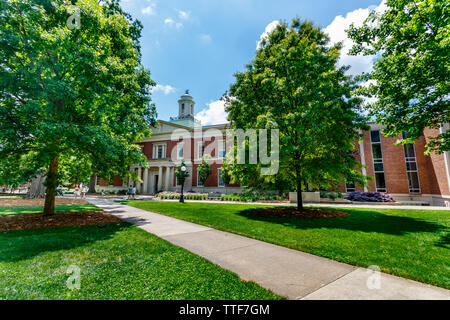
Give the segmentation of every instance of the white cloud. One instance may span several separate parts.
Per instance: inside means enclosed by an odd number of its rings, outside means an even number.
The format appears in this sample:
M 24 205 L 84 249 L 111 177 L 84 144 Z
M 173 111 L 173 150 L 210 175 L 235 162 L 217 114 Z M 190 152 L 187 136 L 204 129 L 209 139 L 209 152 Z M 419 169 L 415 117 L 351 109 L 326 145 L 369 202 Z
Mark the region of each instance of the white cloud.
M 265 31 L 260 35 L 260 39 L 257 43 L 257 50 L 260 49 L 261 45 L 263 39 L 267 39 L 270 33 L 275 30 L 275 28 L 281 23 L 277 20 L 274 20 L 266 26 Z
M 177 89 L 169 85 L 162 85 L 158 84 L 152 89 L 152 93 L 159 92 L 161 92 L 165 94 L 163 95 L 168 95 L 175 92 L 176 90 Z
M 180 29 L 183 25 L 182 23 L 174 21 L 172 18 L 166 18 L 164 21 L 165 24 L 171 27 L 176 27 L 174 28 Z
M 228 122 L 227 119 L 227 114 L 225 111 L 225 102 L 221 100 L 217 100 L 219 101 L 215 101 L 208 104 L 208 109 L 200 111 L 201 112 L 197 113 L 195 117 L 202 122 L 203 126 L 204 125 L 223 124 Z
M 188 20 L 190 17 L 191 12 L 181 10 L 177 10 L 178 14 L 178 17 L 183 20 Z
M 200 42 L 202 42 L 204 44 L 208 44 L 212 42 L 212 37 L 208 34 L 200 34 L 199 37 Z
M 370 9 L 374 9 L 380 13 L 385 11 L 387 7 L 386 4 L 386 0 L 382 0 L 378 6 L 372 6 L 368 8 L 362 9 L 361 8 L 347 13 L 345 17 L 340 15 L 335 17 L 331 24 L 327 26 L 324 30 L 330 37 L 331 43 L 335 43 L 341 41 L 343 44 L 339 65 L 351 65 L 351 68 L 348 72 L 354 75 L 364 72 L 370 72 L 373 65 L 374 56 L 364 56 L 360 55 L 356 56 L 349 56 L 348 53 L 353 45 L 353 41 L 347 37 L 347 33 L 344 31 L 349 28 L 352 23 L 357 27 L 362 25 L 364 21 L 368 16 Z
M 141 13 L 147 15 L 155 15 L 156 13 L 155 9 L 156 5 L 156 4 L 150 1 L 149 0 L 150 4 L 150 5 L 146 7 L 141 10 Z

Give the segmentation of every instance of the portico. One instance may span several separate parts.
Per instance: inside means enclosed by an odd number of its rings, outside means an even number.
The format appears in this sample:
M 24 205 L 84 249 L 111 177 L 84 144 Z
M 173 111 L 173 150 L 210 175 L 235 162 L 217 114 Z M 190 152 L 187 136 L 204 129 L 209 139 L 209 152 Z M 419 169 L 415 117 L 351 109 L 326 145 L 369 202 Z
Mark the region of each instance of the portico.
M 136 187 L 138 191 L 142 194 L 154 194 L 161 191 L 170 191 L 174 189 L 173 183 L 174 179 L 175 171 L 175 167 L 173 163 L 159 163 L 157 164 L 148 162 L 148 167 L 135 167 L 131 170 L 137 170 L 138 176 L 140 176 L 143 182 L 136 182 Z

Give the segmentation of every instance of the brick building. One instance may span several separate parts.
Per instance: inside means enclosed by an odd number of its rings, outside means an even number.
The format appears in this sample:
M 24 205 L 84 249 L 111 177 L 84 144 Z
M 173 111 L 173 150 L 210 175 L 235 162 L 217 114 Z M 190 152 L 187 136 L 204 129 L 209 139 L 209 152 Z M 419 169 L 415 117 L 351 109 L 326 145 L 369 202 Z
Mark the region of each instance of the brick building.
M 151 137 L 140 142 L 142 149 L 148 160 L 149 168 L 133 167 L 141 177 L 143 183 L 136 182 L 137 189 L 144 194 L 153 194 L 159 191 L 168 190 L 174 191 L 180 189 L 175 176 L 175 168 L 183 158 L 190 176 L 186 181 L 185 186 L 186 191 L 206 192 L 235 193 L 242 191 L 238 185 L 225 185 L 220 175 L 225 153 L 225 132 L 227 128 L 227 124 L 219 125 L 203 126 L 194 117 L 194 109 L 195 103 L 192 97 L 187 92 L 178 100 L 179 108 L 179 116 L 168 121 L 159 120 L 153 129 Z M 358 160 L 365 166 L 362 173 L 374 178 L 366 188 L 349 183 L 340 185 L 339 189 L 343 192 L 370 190 L 390 193 L 396 200 L 407 201 L 419 201 L 428 203 L 432 205 L 444 205 L 445 201 L 450 201 L 450 153 L 424 155 L 427 137 L 436 136 L 439 132 L 434 129 L 427 129 L 424 137 L 416 141 L 415 145 L 401 146 L 396 146 L 395 142 L 400 137 L 386 137 L 381 134 L 382 126 L 375 124 L 370 124 L 371 130 L 363 133 L 364 138 L 362 142 L 355 142 Z M 209 154 L 212 172 L 203 186 L 198 178 L 197 169 L 204 154 Z M 124 183 L 121 179 L 115 178 L 112 186 L 107 186 L 104 180 L 98 179 L 97 190 L 125 189 L 131 182 Z M 448 130 L 448 126 L 441 130 Z

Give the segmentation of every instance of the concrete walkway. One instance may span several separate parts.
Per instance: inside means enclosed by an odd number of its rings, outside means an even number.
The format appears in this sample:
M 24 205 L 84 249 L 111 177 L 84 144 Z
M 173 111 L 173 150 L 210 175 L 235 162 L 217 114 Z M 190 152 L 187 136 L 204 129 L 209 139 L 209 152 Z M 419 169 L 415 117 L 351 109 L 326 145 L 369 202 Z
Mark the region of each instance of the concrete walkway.
M 413 281 L 357 267 L 298 251 L 218 230 L 135 208 L 118 203 L 109 198 L 93 197 L 87 197 L 88 201 L 126 221 L 136 225 L 144 230 L 198 255 L 203 257 L 216 264 L 239 275 L 241 279 L 253 281 L 264 287 L 290 299 L 443 299 L 450 300 L 450 291 Z

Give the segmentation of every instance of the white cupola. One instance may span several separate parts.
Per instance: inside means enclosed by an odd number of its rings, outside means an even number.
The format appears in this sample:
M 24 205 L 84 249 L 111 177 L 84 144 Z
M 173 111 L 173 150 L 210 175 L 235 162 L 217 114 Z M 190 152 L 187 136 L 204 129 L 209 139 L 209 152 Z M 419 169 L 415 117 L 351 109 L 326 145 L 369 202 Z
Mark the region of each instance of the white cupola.
M 189 90 L 186 90 L 185 95 L 184 93 L 178 101 L 179 105 L 179 113 L 178 117 L 179 119 L 188 118 L 194 118 L 194 107 L 195 103 L 192 97 L 189 93 Z

